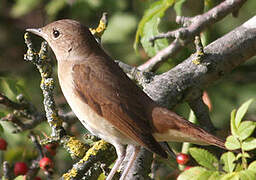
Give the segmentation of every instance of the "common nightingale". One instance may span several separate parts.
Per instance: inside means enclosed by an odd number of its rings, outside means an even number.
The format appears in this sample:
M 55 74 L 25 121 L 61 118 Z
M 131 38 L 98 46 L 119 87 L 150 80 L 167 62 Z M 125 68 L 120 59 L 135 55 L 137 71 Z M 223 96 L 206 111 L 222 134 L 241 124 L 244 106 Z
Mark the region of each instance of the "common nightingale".
M 175 113 L 157 104 L 134 83 L 102 48 L 95 39 L 87 27 L 74 20 L 66 19 L 53 22 L 41 28 L 26 30 L 40 36 L 48 42 L 56 57 L 58 64 L 58 76 L 60 85 L 63 93 L 68 103 L 78 118 L 86 128 L 93 134 L 105 140 L 110 143 L 115 147 L 118 157 L 113 168 L 107 178 L 107 180 L 111 179 L 119 168 L 125 156 L 127 145 L 133 146 L 134 150 L 130 159 L 120 179 L 124 179 L 128 172 L 138 153 L 141 146 L 165 158 L 168 156 L 165 149 L 161 146 L 159 142 L 169 141 L 176 142 L 191 142 L 197 144 L 214 145 L 225 149 L 224 142 L 220 139 L 186 120 Z

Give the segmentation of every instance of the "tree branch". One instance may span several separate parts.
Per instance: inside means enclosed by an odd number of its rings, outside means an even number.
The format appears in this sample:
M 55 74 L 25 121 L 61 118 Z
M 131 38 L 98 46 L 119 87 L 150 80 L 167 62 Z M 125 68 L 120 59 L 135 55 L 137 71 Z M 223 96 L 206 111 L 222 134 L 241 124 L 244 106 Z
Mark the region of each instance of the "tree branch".
M 204 50 L 205 56 L 200 60 L 200 64 L 196 64 L 192 61 L 197 58 L 197 54 L 193 54 L 187 59 L 169 71 L 160 75 L 152 77 L 152 81 L 147 84 L 143 84 L 144 91 L 156 102 L 163 106 L 172 108 L 182 101 L 195 102 L 194 97 L 199 97 L 193 93 L 198 93 L 202 89 L 208 86 L 225 75 L 227 74 L 242 63 L 246 61 L 252 56 L 256 55 L 256 16 L 255 16 L 239 27 L 205 47 Z M 136 159 L 136 163 L 142 156 L 144 161 L 152 158 L 152 153 L 144 153 L 139 154 Z M 137 165 L 135 165 L 130 173 L 141 173 L 140 168 L 136 169 Z M 145 177 L 142 174 L 141 177 Z
M 201 15 L 196 16 L 191 18 L 186 18 L 177 16 L 176 22 L 185 26 L 177 30 L 168 32 L 152 38 L 152 41 L 161 38 L 171 37 L 175 37 L 175 39 L 169 46 L 164 49 L 160 51 L 153 57 L 139 67 L 140 70 L 147 71 L 155 70 L 158 66 L 170 57 L 174 56 L 184 46 L 191 42 L 197 34 L 198 35 L 204 29 L 209 26 L 219 21 L 229 14 L 239 9 L 247 0 L 226 0 L 207 12 Z
M 222 77 L 227 74 L 242 63 L 246 61 L 252 56 L 256 55 L 256 15 L 239 27 L 213 42 L 204 48 L 205 55 L 202 61 L 199 65 L 194 64 L 193 60 L 197 56 L 194 54 L 187 59 L 172 69 L 167 72 L 157 76 L 154 76 L 152 81 L 144 86 L 144 90 L 153 100 L 166 107 L 173 107 L 177 104 L 185 100 L 187 100 L 192 96 L 189 96 L 195 88 L 203 89 Z

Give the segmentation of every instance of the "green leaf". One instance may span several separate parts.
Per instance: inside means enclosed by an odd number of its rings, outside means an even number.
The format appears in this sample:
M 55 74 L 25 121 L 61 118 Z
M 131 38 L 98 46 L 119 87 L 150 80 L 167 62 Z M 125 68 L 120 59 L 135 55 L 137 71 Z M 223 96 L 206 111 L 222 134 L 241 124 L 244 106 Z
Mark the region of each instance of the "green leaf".
M 246 158 L 250 158 L 250 155 L 248 153 L 244 152 L 245 153 L 238 153 L 237 157 L 236 155 L 236 160 L 238 160 L 243 157 Z
M 256 148 L 256 138 L 252 137 L 247 138 L 245 141 L 242 142 L 242 148 L 244 151 L 248 151 L 252 150 Z
M 222 180 L 239 180 L 239 174 L 236 172 L 232 172 L 234 173 L 229 173 L 222 176 L 221 179 Z
M 0 133 L 3 133 L 4 131 L 4 129 L 2 125 L 0 123 Z
M 217 171 L 216 171 L 206 180 L 220 180 L 221 176 L 219 172 Z
M 205 168 L 201 167 L 192 167 L 194 168 L 190 168 L 190 169 L 185 171 L 178 176 L 177 180 L 204 180 L 201 177 L 203 176 L 201 175 L 208 176 L 203 174 L 207 173 L 206 174 L 208 173 L 206 172 L 210 172 L 208 177 L 214 173 L 211 171 L 207 171 Z M 207 177 L 206 179 L 208 179 Z
M 236 128 L 237 127 L 239 127 L 241 121 L 248 109 L 250 105 L 253 101 L 253 99 L 250 99 L 248 100 L 240 106 L 236 114 L 235 121 Z
M 179 0 L 179 1 L 175 3 L 174 8 L 175 11 L 178 16 L 181 16 L 182 14 L 182 5 L 187 1 L 185 0 Z
M 255 172 L 251 170 L 243 170 L 245 171 L 241 171 L 239 172 L 240 180 L 255 180 L 256 178 L 256 172 Z
M 255 122 L 251 121 L 244 121 L 241 123 L 240 124 L 237 130 L 238 135 L 240 140 L 243 140 L 247 138 L 252 134 L 255 129 L 256 125 Z
M 241 163 L 237 163 L 236 165 L 235 172 L 238 172 L 243 170 L 243 167 Z
M 225 164 L 224 165 L 223 169 L 227 172 L 233 172 L 233 171 L 235 167 L 234 160 L 235 162 L 236 158 L 233 152 L 228 152 L 224 153 L 221 157 L 221 161 Z
M 13 180 L 24 180 L 24 176 L 22 175 L 18 176 Z
M 0 118 L 4 117 L 6 114 L 4 112 L 0 112 Z
M 41 2 L 41 0 L 16 0 L 16 2 L 12 8 L 10 14 L 11 12 L 11 16 L 15 17 L 19 17 L 23 15 L 24 15 L 29 12 L 36 8 Z
M 159 34 L 158 28 L 159 22 L 160 24 L 160 19 L 158 16 L 154 16 L 152 19 L 145 23 L 143 35 L 141 39 L 141 42 L 142 46 L 146 52 L 149 57 L 151 57 L 155 55 L 158 51 L 168 46 L 168 42 L 167 39 L 159 39 L 154 41 L 154 45 L 152 47 L 152 43 L 149 41 L 151 37 L 152 37 Z
M 10 78 L 1 78 L 3 77 L 0 78 L 1 84 L 4 88 L 4 91 L 8 91 L 13 95 L 17 95 L 18 93 L 17 84 L 17 80 Z
M 231 136 L 228 136 L 225 143 L 225 147 L 229 150 L 235 150 L 241 148 L 240 143 L 237 138 L 236 139 L 233 135 L 229 135 Z
M 204 172 L 203 172 L 200 174 L 201 175 L 196 178 L 198 180 L 208 180 L 210 176 L 211 177 L 215 172 L 216 171 L 206 171 Z
M 252 161 L 248 167 L 248 170 L 252 170 L 256 172 L 256 161 L 253 161 L 253 163 Z
M 236 137 L 238 137 L 236 124 L 235 123 L 236 109 L 234 109 L 233 111 L 232 109 L 231 116 L 230 124 L 231 128 L 231 134 L 235 136 Z
M 141 37 L 144 38 L 142 42 L 143 47 L 147 47 L 149 42 L 148 41 L 145 45 L 145 42 L 154 35 L 156 35 L 159 33 L 158 30 L 158 26 L 161 16 L 162 18 L 165 12 L 169 7 L 173 5 L 174 1 L 175 0 L 161 0 L 154 2 L 145 12 L 138 26 L 135 39 L 134 46 L 135 50 L 137 50 L 139 41 Z M 163 45 L 165 45 L 167 40 L 161 39 L 156 41 L 155 40 L 155 45 L 156 49 L 153 50 L 158 50 L 158 49 L 163 47 Z M 152 55 L 153 54 L 152 49 L 148 50 L 149 49 L 144 49 Z M 148 29 L 148 28 L 152 28 L 153 29 Z
M 190 147 L 189 152 L 194 159 L 198 162 L 198 164 L 202 165 L 202 166 L 207 168 L 211 170 L 218 170 L 218 165 L 219 163 L 217 159 L 214 155 L 207 151 L 203 149 L 197 148 L 191 148 Z
M 2 77 L 0 77 L 0 87 L 1 91 L 3 91 L 7 97 L 13 100 L 16 100 L 16 96 L 19 94 L 23 94 L 28 100 L 28 96 L 23 87 L 20 83 L 22 82 L 14 78 Z

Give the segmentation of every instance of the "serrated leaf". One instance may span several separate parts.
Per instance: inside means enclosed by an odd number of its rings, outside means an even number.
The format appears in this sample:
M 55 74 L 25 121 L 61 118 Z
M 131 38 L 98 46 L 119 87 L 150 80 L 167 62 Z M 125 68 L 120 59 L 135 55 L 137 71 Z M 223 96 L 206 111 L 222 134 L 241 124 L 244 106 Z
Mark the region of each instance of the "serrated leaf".
M 12 8 L 10 14 L 11 12 L 11 16 L 15 17 L 19 17 L 33 10 L 34 9 L 40 4 L 41 0 L 16 0 L 16 2 Z
M 235 109 L 234 110 L 233 109 L 231 113 L 230 117 L 231 115 L 230 123 L 231 129 L 231 133 L 233 136 L 238 137 L 236 124 L 235 123 L 236 109 Z
M 229 173 L 222 176 L 221 179 L 222 180 L 239 180 L 239 174 L 236 172 L 232 172 L 234 173 Z
M 256 173 L 254 171 L 250 170 L 243 170 L 245 171 L 240 171 L 239 174 L 240 180 L 255 180 L 256 178 Z
M 198 164 L 202 165 L 202 166 L 207 168 L 211 170 L 218 170 L 218 167 L 219 163 L 216 157 L 211 153 L 206 150 L 198 148 L 191 148 L 190 147 L 189 152 L 194 159 L 198 162 Z
M 177 180 L 199 180 L 200 176 L 204 173 L 208 171 L 205 168 L 201 167 L 192 167 L 194 168 L 190 168 L 190 169 L 185 171 L 178 176 Z
M 239 127 L 240 123 L 242 119 L 246 113 L 250 105 L 253 101 L 253 99 L 250 99 L 248 100 L 240 106 L 238 110 L 237 111 L 235 119 L 235 123 L 236 127 Z
M 253 163 L 252 161 L 248 167 L 248 170 L 252 170 L 256 172 L 256 161 L 253 161 Z
M 228 136 L 225 143 L 225 147 L 229 150 L 235 150 L 241 148 L 240 142 L 239 142 L 237 138 L 236 139 L 233 135 L 229 135 L 231 136 Z
M 244 121 L 241 123 L 240 124 L 237 130 L 238 135 L 240 140 L 243 140 L 247 138 L 252 134 L 255 129 L 256 125 L 255 122 L 251 121 Z
M 157 28 L 159 21 L 158 19 L 162 17 L 167 9 L 174 4 L 174 0 L 160 0 L 155 2 L 145 11 L 145 12 L 139 24 L 137 29 L 136 34 L 134 45 L 135 50 L 137 50 L 138 44 L 141 37 L 145 36 L 144 39 L 144 41 L 149 39 L 150 38 L 154 35 L 157 35 L 155 34 L 145 33 L 148 31 L 153 31 L 149 29 L 148 30 L 149 26 L 154 27 L 155 25 L 154 33 L 159 33 L 155 31 L 159 29 Z M 160 41 L 156 41 L 155 43 L 162 42 Z M 147 28 L 145 28 L 145 26 L 147 23 Z M 157 46 L 159 46 L 158 44 Z
M 224 164 L 223 169 L 227 172 L 233 172 L 233 171 L 235 167 L 234 160 L 235 162 L 236 158 L 233 152 L 228 152 L 224 153 L 221 157 L 221 160 L 223 163 Z
M 182 5 L 188 0 L 179 0 L 179 1 L 175 3 L 174 8 L 175 11 L 178 16 L 181 16 L 182 14 Z
M 248 151 L 252 150 L 256 148 L 256 138 L 252 137 L 247 138 L 245 141 L 242 142 L 242 148 L 244 151 Z

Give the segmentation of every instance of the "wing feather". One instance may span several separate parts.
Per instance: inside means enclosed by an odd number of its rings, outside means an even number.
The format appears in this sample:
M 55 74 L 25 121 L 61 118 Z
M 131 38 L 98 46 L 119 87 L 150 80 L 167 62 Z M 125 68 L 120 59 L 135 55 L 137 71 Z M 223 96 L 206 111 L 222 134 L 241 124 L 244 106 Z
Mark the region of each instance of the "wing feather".
M 152 135 L 153 130 L 147 117 L 148 117 L 147 113 L 151 113 L 145 108 L 145 103 L 147 103 L 147 107 L 150 107 L 151 99 L 129 79 L 123 71 L 110 59 L 105 59 L 101 56 L 93 59 L 87 59 L 78 64 L 73 65 L 72 69 L 76 92 L 92 109 L 111 123 L 124 134 L 134 140 L 141 145 L 158 154 L 164 157 L 168 157 L 166 153 Z

